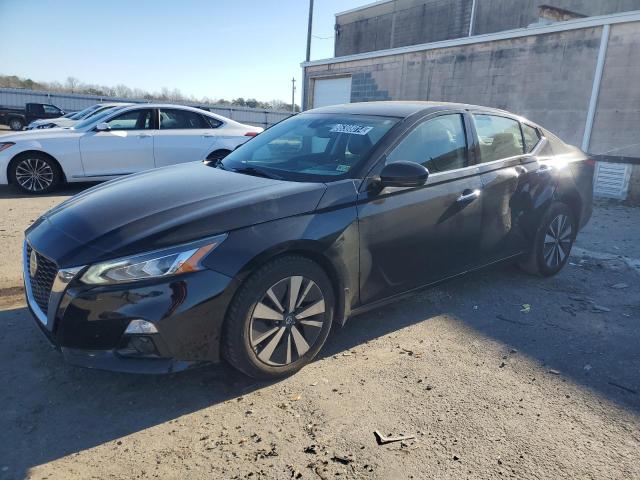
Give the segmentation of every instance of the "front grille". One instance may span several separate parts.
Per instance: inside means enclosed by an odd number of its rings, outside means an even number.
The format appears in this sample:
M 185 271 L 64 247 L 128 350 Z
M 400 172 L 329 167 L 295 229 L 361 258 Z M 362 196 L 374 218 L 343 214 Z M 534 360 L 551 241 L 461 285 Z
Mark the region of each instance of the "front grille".
M 58 271 L 56 264 L 40 254 L 36 250 L 37 264 L 37 269 L 34 277 L 30 274 L 31 267 L 31 257 L 32 247 L 27 244 L 27 271 L 29 274 L 33 298 L 44 314 L 47 314 L 49 300 L 53 284 Z

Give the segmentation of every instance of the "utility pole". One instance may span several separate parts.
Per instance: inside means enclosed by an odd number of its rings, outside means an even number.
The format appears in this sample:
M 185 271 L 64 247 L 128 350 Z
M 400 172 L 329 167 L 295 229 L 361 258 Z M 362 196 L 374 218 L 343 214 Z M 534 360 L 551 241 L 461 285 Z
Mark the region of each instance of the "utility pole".
M 306 62 L 310 61 L 312 30 L 313 13 L 314 5 L 314 0 L 310 0 L 309 3 L 308 27 L 307 40 Z
M 291 106 L 292 110 L 292 113 L 295 113 L 295 89 L 296 91 L 295 82 L 296 82 L 295 77 L 291 79 L 292 83 L 292 102 Z

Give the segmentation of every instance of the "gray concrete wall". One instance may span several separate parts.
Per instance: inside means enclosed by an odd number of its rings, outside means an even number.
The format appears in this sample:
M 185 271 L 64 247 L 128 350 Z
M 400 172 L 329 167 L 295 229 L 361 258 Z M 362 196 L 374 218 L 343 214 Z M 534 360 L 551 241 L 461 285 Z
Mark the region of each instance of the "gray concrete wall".
M 601 35 L 601 27 L 556 33 L 369 59 L 308 67 L 306 78 L 331 74 L 352 74 L 352 101 L 389 100 L 427 100 L 464 102 L 501 108 L 520 114 L 554 131 L 569 143 L 581 145 Z M 636 89 L 637 81 L 627 83 L 621 93 Z M 313 85 L 308 84 L 306 89 L 310 106 Z M 594 137 L 594 145 L 601 141 Z
M 549 5 L 568 10 L 587 16 L 603 15 L 640 9 L 640 0 L 477 0 L 474 34 L 482 34 L 525 27 L 538 21 L 538 5 Z
M 335 55 L 339 56 L 437 41 L 464 36 L 468 34 L 471 11 L 472 0 L 397 0 L 391 2 L 337 17 L 338 33 L 335 39 Z
M 591 153 L 640 158 L 640 23 L 628 23 L 612 26 L 609 41 L 592 134 L 589 149 Z
M 472 3 L 473 0 L 396 0 L 335 17 L 340 32 L 335 39 L 335 56 L 340 56 L 462 37 L 468 35 Z M 538 21 L 538 6 L 545 4 L 569 10 L 587 16 L 601 15 L 634 10 L 640 10 L 640 0 L 476 0 L 474 34 L 482 34 L 525 27 Z

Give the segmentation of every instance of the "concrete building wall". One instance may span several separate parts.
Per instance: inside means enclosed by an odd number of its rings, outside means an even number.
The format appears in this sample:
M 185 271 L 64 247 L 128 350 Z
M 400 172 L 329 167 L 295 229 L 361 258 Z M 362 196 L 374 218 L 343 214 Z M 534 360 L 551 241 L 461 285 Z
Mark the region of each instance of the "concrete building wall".
M 396 0 L 337 15 L 336 22 L 338 32 L 335 38 L 335 56 L 341 56 L 463 37 L 469 34 L 473 0 Z M 473 34 L 483 34 L 526 27 L 538 21 L 539 6 L 548 5 L 572 11 L 580 15 L 593 16 L 636 10 L 640 10 L 640 0 L 476 0 Z
M 612 26 L 609 41 L 592 135 L 588 151 L 597 154 L 640 158 L 640 23 L 627 23 Z
M 538 6 L 543 5 L 549 5 L 571 11 L 582 15 L 589 16 L 603 15 L 640 9 L 640 0 L 477 0 L 475 19 L 474 34 L 483 34 L 525 27 L 538 21 Z
M 397 0 L 336 17 L 337 33 L 335 43 L 335 56 L 341 56 L 364 52 L 432 42 L 468 35 L 473 0 Z
M 307 67 L 308 84 L 306 90 L 309 96 L 307 105 L 312 105 L 313 77 L 331 74 L 352 74 L 351 101 L 392 100 L 426 100 L 464 102 L 507 109 L 538 122 L 555 132 L 568 142 L 581 145 L 601 36 L 601 27 L 592 28 L 411 53 Z

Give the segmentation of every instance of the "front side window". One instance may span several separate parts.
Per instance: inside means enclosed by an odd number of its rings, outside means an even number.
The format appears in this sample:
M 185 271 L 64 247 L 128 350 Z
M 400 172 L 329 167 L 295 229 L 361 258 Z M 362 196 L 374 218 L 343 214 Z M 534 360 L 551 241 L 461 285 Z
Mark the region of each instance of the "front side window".
M 43 104 L 44 112 L 47 114 L 51 114 L 58 115 L 62 112 L 57 107 L 50 105 L 45 104 L 44 106 Z
M 523 141 L 519 122 L 510 118 L 491 115 L 477 114 L 473 115 L 479 139 L 481 157 L 481 161 L 484 163 L 507 158 L 524 154 Z
M 265 131 L 231 153 L 222 161 L 222 168 L 240 171 L 259 170 L 264 173 L 294 181 L 328 181 L 347 176 L 351 170 L 365 162 L 369 154 L 399 119 L 391 117 L 339 114 L 301 114 L 283 121 Z
M 534 149 L 540 140 L 540 135 L 537 129 L 533 127 L 523 123 L 522 128 L 523 137 L 524 141 L 525 153 L 529 153 L 534 150 Z
M 432 173 L 448 171 L 468 166 L 467 144 L 463 118 L 459 113 L 439 116 L 421 123 L 410 132 L 391 152 L 387 157 L 387 164 L 399 161 L 410 161 L 423 165 Z
M 152 126 L 152 116 L 153 110 L 149 109 L 143 109 L 139 110 L 132 110 L 121 114 L 112 119 L 107 122 L 111 130 L 139 130 L 150 129 Z
M 198 113 L 185 110 L 171 109 L 163 109 L 160 113 L 160 130 L 175 129 L 199 129 L 212 128 L 207 121 Z

